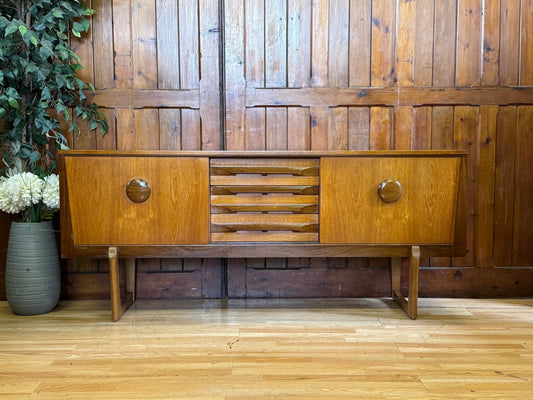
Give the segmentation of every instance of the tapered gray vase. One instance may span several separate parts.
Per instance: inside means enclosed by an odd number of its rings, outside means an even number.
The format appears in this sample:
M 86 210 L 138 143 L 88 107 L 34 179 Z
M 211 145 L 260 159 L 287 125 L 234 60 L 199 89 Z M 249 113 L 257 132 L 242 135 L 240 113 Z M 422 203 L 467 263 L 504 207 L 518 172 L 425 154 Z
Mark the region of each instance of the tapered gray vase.
M 50 221 L 35 223 L 28 223 L 12 222 L 9 237 L 5 277 L 6 295 L 9 306 L 15 314 L 24 315 L 35 315 L 49 312 L 57 305 L 60 293 L 60 270 L 58 252 L 53 227 Z

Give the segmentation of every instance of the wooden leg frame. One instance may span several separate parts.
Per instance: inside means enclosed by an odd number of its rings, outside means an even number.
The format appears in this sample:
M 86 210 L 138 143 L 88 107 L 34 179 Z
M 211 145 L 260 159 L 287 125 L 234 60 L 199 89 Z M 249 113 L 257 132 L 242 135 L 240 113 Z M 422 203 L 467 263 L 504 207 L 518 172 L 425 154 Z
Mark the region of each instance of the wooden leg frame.
M 116 247 L 109 247 L 108 251 L 112 316 L 113 321 L 119 320 L 123 314 L 135 300 L 135 259 L 126 259 L 125 271 L 126 285 L 126 295 L 124 299 L 121 299 L 118 254 Z M 396 257 L 391 259 L 391 280 L 392 296 L 395 301 L 397 301 L 411 319 L 417 319 L 418 293 L 418 278 L 419 272 L 420 250 L 420 246 L 412 246 L 409 258 L 410 263 L 408 293 L 407 299 L 402 295 L 400 290 L 401 278 L 401 258 Z
M 418 290 L 420 254 L 420 246 L 411 246 L 411 253 L 409 258 L 410 264 L 409 274 L 408 295 L 407 299 L 402 295 L 400 290 L 401 278 L 401 258 L 391 258 L 391 282 L 393 299 L 397 301 L 402 308 L 412 320 L 417 319 L 418 297 Z
M 108 249 L 109 263 L 110 289 L 111 297 L 112 319 L 114 322 L 120 319 L 123 314 L 135 300 L 135 279 L 136 275 L 135 266 L 135 259 L 126 259 L 125 271 L 126 285 L 126 295 L 124 299 L 121 299 L 120 286 L 120 279 L 117 247 L 111 247 Z

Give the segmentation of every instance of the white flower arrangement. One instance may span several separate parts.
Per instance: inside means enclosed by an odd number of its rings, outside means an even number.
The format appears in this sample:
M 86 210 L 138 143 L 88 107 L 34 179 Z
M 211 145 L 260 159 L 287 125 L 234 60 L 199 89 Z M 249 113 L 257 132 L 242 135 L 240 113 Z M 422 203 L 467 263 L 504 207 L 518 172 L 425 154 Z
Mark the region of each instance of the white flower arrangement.
M 21 220 L 25 222 L 38 222 L 52 217 L 53 212 L 59 208 L 59 178 L 55 173 L 47 176 L 42 179 L 38 176 L 30 172 L 15 172 L 12 170 L 8 172 L 7 177 L 0 177 L 0 210 L 12 214 L 21 214 Z

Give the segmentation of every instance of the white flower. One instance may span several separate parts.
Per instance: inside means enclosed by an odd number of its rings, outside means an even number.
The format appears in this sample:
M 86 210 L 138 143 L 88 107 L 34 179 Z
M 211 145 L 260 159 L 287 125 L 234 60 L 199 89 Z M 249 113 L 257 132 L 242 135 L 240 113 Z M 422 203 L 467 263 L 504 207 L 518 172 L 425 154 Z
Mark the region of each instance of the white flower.
M 55 209 L 59 208 L 60 203 L 59 190 L 59 178 L 57 174 L 52 174 L 45 177 L 44 182 L 44 186 L 42 192 L 42 200 L 45 205 L 51 209 Z
M 42 189 L 44 185 L 44 181 L 32 173 L 28 172 L 24 172 L 22 173 L 13 175 L 5 179 L 0 182 L 0 210 L 9 213 L 18 213 L 33 204 L 38 204 L 42 198 Z

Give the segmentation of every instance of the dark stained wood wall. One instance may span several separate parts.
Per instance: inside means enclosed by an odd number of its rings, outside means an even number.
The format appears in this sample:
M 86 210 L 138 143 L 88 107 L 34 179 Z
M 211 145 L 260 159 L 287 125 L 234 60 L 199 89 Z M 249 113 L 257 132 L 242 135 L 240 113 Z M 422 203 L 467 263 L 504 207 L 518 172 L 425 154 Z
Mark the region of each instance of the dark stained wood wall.
M 97 88 L 94 99 L 105 111 L 111 131 L 106 137 L 86 130 L 70 138 L 73 148 L 110 149 L 278 150 L 367 149 L 463 149 L 470 151 L 468 171 L 467 255 L 460 258 L 434 258 L 422 260 L 421 294 L 444 296 L 523 296 L 533 294 L 533 202 L 530 197 L 533 178 L 533 0 L 91 0 L 96 12 L 88 38 L 73 43 L 85 66 L 81 74 Z M 388 295 L 388 259 L 296 259 L 166 260 L 138 259 L 138 294 L 140 298 L 322 296 L 365 296 Z M 66 261 L 65 298 L 106 297 L 107 289 L 106 261 L 79 259 Z

